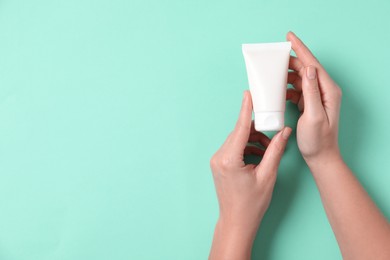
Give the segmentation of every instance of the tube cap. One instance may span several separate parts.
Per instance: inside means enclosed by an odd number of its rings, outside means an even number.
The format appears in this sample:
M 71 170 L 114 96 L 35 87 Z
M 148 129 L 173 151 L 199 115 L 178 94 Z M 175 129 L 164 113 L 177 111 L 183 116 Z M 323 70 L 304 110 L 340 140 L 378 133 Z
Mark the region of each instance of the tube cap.
M 281 130 L 284 126 L 284 112 L 283 112 L 277 111 L 279 112 L 259 112 L 255 113 L 255 129 L 258 131 L 277 131 Z

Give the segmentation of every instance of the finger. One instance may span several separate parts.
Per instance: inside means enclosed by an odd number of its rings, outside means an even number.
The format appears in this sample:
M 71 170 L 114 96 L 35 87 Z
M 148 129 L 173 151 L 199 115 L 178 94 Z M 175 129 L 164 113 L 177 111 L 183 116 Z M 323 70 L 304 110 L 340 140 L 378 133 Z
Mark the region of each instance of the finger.
M 288 127 L 285 127 L 277 134 L 273 137 L 270 144 L 266 150 L 262 160 L 256 168 L 256 172 L 259 177 L 259 179 L 264 180 L 270 180 L 275 181 L 278 168 L 287 143 L 290 135 L 291 135 L 292 129 Z
M 247 146 L 244 150 L 244 155 L 250 155 L 263 156 L 265 152 L 263 149 L 253 146 Z
M 288 100 L 295 104 L 298 104 L 301 98 L 301 92 L 299 92 L 293 89 L 287 89 L 286 96 L 286 100 Z
M 315 66 L 310 66 L 305 68 L 305 72 L 302 81 L 302 85 L 304 100 L 304 104 L 305 112 L 309 113 L 309 115 L 316 116 L 323 115 L 325 111 L 322 102 L 320 90 L 318 84 L 317 74 Z
M 290 56 L 289 63 L 289 69 L 293 70 L 300 74 L 301 74 L 302 69 L 304 68 L 304 64 L 301 61 L 301 60 L 296 57 L 292 56 Z
M 325 96 L 326 96 L 337 91 L 337 85 L 312 53 L 309 49 L 293 32 L 288 32 L 286 38 L 292 43 L 292 48 L 295 52 L 299 61 L 302 63 L 303 67 L 314 66 L 318 69 L 317 74 L 318 72 L 318 79 L 320 86 L 324 91 Z M 303 73 L 303 69 L 301 69 L 299 74 L 302 78 Z M 299 65 L 300 64 L 296 65 L 298 70 Z
M 261 144 L 262 146 L 266 148 L 269 144 L 271 140 L 264 134 L 260 132 L 258 132 L 250 134 L 248 142 L 257 142 Z
M 287 37 L 286 37 L 291 43 L 292 44 L 292 48 L 296 54 L 300 61 L 302 66 L 297 70 L 295 71 L 300 71 L 303 66 L 315 65 L 319 65 L 319 62 L 311 52 L 301 40 L 292 32 L 288 32 Z
M 301 78 L 297 72 L 290 71 L 289 73 L 288 71 L 288 76 L 287 80 L 288 84 L 294 85 L 293 86 L 296 90 L 301 91 L 302 89 L 302 82 Z
M 230 148 L 235 152 L 243 153 L 244 148 L 245 148 L 250 135 L 252 120 L 252 103 L 249 91 L 245 91 L 242 103 L 240 114 L 234 130 L 232 133 L 230 142 L 231 146 Z

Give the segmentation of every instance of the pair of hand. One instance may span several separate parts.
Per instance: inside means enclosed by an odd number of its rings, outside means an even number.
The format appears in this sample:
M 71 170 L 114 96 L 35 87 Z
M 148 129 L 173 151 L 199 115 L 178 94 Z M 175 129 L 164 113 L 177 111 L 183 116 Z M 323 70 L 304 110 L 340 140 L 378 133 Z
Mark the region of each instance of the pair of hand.
M 221 240 L 229 240 L 222 243 L 231 245 L 231 250 L 222 250 L 231 259 L 240 252 L 234 249 L 234 238 L 238 235 L 247 241 L 250 248 L 260 223 L 270 203 L 277 175 L 278 167 L 292 129 L 288 127 L 284 128 L 270 140 L 263 134 L 255 131 L 252 120 L 252 104 L 249 92 L 245 90 L 239 118 L 233 131 L 222 146 L 213 156 L 210 162 L 220 207 L 220 213 L 213 244 L 213 248 L 217 248 Z M 340 156 L 338 144 L 338 127 L 341 98 L 341 90 L 310 51 L 295 34 L 289 32 L 286 37 L 291 43 L 297 57 L 291 56 L 289 66 L 288 82 L 295 88 L 287 90 L 287 99 L 296 104 L 302 113 L 299 119 L 297 127 L 297 140 L 299 149 L 308 164 L 330 160 Z M 258 165 L 244 164 L 244 154 L 254 154 L 264 156 Z M 247 142 L 259 142 L 266 150 L 251 146 L 247 146 Z M 211 251 L 210 259 L 224 258 L 220 255 L 215 255 L 218 250 Z M 215 238 L 222 235 L 221 239 Z

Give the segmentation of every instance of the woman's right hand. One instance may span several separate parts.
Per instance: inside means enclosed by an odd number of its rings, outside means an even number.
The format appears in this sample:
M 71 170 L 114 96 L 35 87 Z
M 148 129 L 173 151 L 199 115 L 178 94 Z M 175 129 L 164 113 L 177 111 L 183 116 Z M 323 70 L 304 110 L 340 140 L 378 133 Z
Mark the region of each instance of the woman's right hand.
M 323 67 L 299 38 L 294 33 L 290 32 L 287 35 L 287 40 L 291 41 L 293 50 L 298 57 L 291 56 L 289 66 L 290 70 L 287 81 L 295 87 L 287 90 L 287 99 L 298 105 L 299 109 L 302 113 L 297 126 L 297 140 L 298 146 L 306 162 L 310 165 L 311 162 L 324 162 L 340 157 L 338 142 L 338 129 L 341 98 L 341 91 L 339 87 L 328 74 Z

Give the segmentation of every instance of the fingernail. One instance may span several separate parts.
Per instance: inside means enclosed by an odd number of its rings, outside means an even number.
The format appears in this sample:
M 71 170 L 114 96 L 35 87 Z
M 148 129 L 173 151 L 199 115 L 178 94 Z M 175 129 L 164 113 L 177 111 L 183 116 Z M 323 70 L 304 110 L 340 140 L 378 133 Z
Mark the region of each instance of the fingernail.
M 246 94 L 246 89 L 243 93 L 243 102 L 245 100 L 247 95 Z
M 288 140 L 289 136 L 291 135 L 292 129 L 288 127 L 285 127 L 282 132 L 282 138 L 286 140 Z
M 306 72 L 308 78 L 312 80 L 316 79 L 316 68 L 312 66 L 308 66 L 310 67 L 307 67 Z

